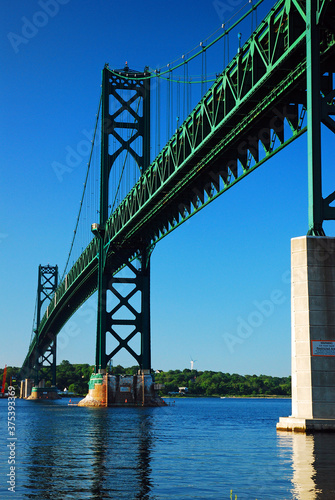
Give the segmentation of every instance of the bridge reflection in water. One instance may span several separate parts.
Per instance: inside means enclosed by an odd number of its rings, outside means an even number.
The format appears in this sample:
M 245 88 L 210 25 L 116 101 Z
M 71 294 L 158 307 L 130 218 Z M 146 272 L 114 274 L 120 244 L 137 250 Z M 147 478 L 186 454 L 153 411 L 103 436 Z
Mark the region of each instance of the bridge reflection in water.
M 279 414 L 289 412 L 290 400 L 261 400 L 249 399 L 185 398 L 177 401 L 175 406 L 164 407 L 158 412 L 153 408 L 115 408 L 111 411 L 104 409 L 69 407 L 66 400 L 38 403 L 20 401 L 18 407 L 17 434 L 17 490 L 18 498 L 55 499 L 143 499 L 150 500 L 178 498 L 228 499 L 231 488 L 238 499 L 279 500 L 335 499 L 335 434 L 323 434 L 277 433 L 274 426 Z M 7 498 L 5 489 L 0 485 L 0 498 Z M 0 445 L 5 446 L 5 437 L 0 435 Z M 6 410 L 6 405 L 0 405 L 0 412 Z
M 43 402 L 39 409 L 43 416 L 43 423 L 38 419 L 32 420 L 31 432 L 34 438 L 29 446 L 25 450 L 24 468 L 19 468 L 27 479 L 24 489 L 28 489 L 27 498 L 76 498 L 96 500 L 114 498 L 147 498 L 153 486 L 151 475 L 152 433 L 152 417 L 150 410 L 138 409 L 116 409 L 113 413 L 103 410 L 90 409 L 86 415 L 79 418 L 81 425 L 78 426 L 78 410 L 68 412 L 65 406 L 56 406 Z M 61 424 L 55 416 L 58 408 L 58 414 L 67 417 Z
M 320 433 L 309 434 L 288 432 L 288 433 L 278 433 L 278 447 L 287 449 L 292 447 L 293 489 L 293 498 L 301 500 L 330 499 L 335 499 L 335 433 Z

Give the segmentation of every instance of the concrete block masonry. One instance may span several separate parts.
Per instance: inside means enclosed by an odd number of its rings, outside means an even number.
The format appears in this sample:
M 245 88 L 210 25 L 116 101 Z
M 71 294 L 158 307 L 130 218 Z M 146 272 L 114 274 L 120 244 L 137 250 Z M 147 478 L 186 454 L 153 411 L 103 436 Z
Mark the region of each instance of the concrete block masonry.
M 137 375 L 109 375 L 101 373 L 96 374 L 92 374 L 89 384 L 89 392 L 87 396 L 77 404 L 79 406 L 93 406 L 97 407 L 116 406 L 167 406 L 163 399 L 157 396 L 153 376 L 147 371 L 139 371 Z
M 290 417 L 280 418 L 277 430 L 305 432 L 322 431 L 335 431 L 335 238 L 306 236 L 292 239 L 291 246 L 291 272 L 292 348 L 292 413 Z

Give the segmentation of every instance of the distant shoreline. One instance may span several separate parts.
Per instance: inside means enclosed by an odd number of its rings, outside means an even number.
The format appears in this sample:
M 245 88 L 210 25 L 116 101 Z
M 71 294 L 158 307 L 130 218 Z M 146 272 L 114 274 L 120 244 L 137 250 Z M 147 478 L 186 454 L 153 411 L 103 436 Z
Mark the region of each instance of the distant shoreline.
M 187 395 L 183 396 L 177 395 L 163 395 L 160 397 L 167 399 L 188 399 L 201 398 L 224 399 L 278 399 L 291 399 L 291 396 L 283 395 L 258 395 L 254 396 L 250 395 L 237 395 L 217 396 L 195 395 Z

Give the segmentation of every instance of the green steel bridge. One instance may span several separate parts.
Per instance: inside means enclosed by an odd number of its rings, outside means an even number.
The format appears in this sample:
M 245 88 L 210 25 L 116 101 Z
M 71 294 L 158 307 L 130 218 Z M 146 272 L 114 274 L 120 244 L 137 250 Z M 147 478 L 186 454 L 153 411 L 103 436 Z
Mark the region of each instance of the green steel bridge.
M 79 307 L 98 289 L 96 372 L 104 370 L 108 362 L 120 349 L 125 348 L 136 360 L 142 369 L 150 370 L 150 255 L 156 243 L 304 133 L 308 133 L 309 235 L 323 235 L 323 221 L 335 218 L 335 209 L 329 205 L 335 200 L 335 191 L 323 199 L 321 185 L 321 122 L 335 133 L 334 79 L 335 65 L 335 2 L 331 0 L 279 0 L 246 41 L 193 110 L 178 128 L 152 163 L 149 159 L 150 141 L 150 85 L 153 75 L 148 70 L 140 73 L 129 70 L 111 70 L 107 64 L 103 70 L 101 108 L 101 151 L 100 222 L 91 226 L 94 237 L 58 285 L 58 268 L 39 266 L 39 297 L 37 326 L 21 369 L 21 379 L 43 372 L 43 366 L 55 366 L 57 334 Z M 116 208 L 109 213 L 108 182 L 112 164 L 124 149 L 138 165 L 141 175 L 136 183 Z M 138 290 L 141 294 L 141 312 L 135 311 L 129 300 Z M 141 353 L 135 353 L 128 343 L 137 334 L 141 335 Z M 106 352 L 106 335 L 112 334 L 119 346 L 111 352 Z M 124 305 L 135 318 L 115 319 L 115 313 Z M 106 295 L 109 290 L 119 302 L 110 312 L 106 306 Z M 114 325 L 127 325 L 134 328 L 125 338 L 121 338 Z M 115 130 L 132 127 L 133 139 L 126 141 Z M 125 109 L 134 117 L 134 124 L 122 123 L 121 115 Z M 133 97 L 127 103 L 120 95 L 120 89 L 131 89 Z M 126 296 L 121 296 L 116 287 L 119 283 L 132 288 Z M 131 144 L 134 139 L 142 140 L 142 154 L 138 154 Z M 119 148 L 111 153 L 109 145 L 111 135 L 119 141 Z M 112 112 L 111 99 L 119 100 L 120 111 Z M 117 277 L 121 269 L 128 270 L 132 277 Z M 141 99 L 141 114 L 134 107 L 135 99 Z M 41 305 L 47 300 L 46 312 L 41 316 Z M 136 267 L 133 260 L 139 260 L 140 266 Z

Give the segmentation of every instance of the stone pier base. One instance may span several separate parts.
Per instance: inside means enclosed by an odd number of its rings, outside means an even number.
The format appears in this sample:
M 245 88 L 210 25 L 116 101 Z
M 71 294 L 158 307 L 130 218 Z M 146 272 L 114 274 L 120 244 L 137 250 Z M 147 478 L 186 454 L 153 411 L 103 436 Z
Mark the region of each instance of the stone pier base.
M 314 418 L 310 419 L 290 417 L 280 417 L 279 421 L 277 424 L 277 431 L 288 431 L 309 433 L 321 431 L 335 431 L 335 419 L 318 419 Z
M 100 373 L 96 374 L 92 374 L 89 384 L 89 392 L 87 396 L 77 404 L 80 406 L 94 406 L 98 407 L 127 406 L 143 406 L 147 407 L 154 406 L 167 406 L 163 399 L 157 396 L 154 381 L 152 375 L 148 372 L 140 372 L 136 375 L 109 375 Z
M 45 387 L 45 381 L 41 380 L 38 386 L 34 386 L 34 379 L 26 379 L 21 381 L 20 392 L 20 398 L 24 399 L 33 400 L 50 399 L 48 400 L 60 399 L 57 388 L 55 386 L 49 387 Z
M 293 239 L 291 243 L 291 271 L 292 345 L 292 416 L 281 418 L 277 426 L 277 430 L 307 432 L 335 430 L 335 238 L 307 236 Z
M 32 387 L 32 391 L 30 396 L 25 399 L 32 400 L 50 400 L 61 399 L 61 397 L 58 393 L 58 391 L 56 387 Z

